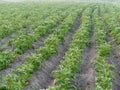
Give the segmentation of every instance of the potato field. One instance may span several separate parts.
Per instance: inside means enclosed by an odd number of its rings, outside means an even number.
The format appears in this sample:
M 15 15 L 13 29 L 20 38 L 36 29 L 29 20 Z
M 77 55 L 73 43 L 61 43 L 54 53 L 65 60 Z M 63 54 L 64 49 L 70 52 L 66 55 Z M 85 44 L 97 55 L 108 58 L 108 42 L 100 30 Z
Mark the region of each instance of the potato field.
M 65 2 L 27 2 L 29 3 L 23 2 L 0 2 L 0 90 L 120 90 L 120 6 L 112 3 L 101 3 Z

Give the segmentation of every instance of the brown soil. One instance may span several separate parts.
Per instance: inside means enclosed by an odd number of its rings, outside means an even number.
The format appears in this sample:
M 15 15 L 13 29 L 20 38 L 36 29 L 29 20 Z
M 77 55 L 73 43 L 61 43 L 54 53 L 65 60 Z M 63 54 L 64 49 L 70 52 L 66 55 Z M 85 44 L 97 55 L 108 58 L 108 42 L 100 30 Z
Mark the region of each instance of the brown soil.
M 95 72 L 94 67 L 92 63 L 95 59 L 97 55 L 96 52 L 96 46 L 95 39 L 94 30 L 94 26 L 92 18 L 92 14 L 91 16 L 91 24 L 92 22 L 91 30 L 92 30 L 90 34 L 90 44 L 85 50 L 83 53 L 83 57 L 84 61 L 83 62 L 80 66 L 80 70 L 79 73 L 78 73 L 74 76 L 75 84 L 79 90 L 95 90 L 94 86 L 95 88 Z
M 53 56 L 49 59 L 45 61 L 42 65 L 43 69 L 42 67 L 42 70 L 37 70 L 34 74 L 30 81 L 29 82 L 28 86 L 26 86 L 24 90 L 32 90 L 33 88 L 37 90 L 41 89 L 45 89 L 49 87 L 50 86 L 54 86 L 55 83 L 54 78 L 52 74 L 52 70 L 53 72 L 56 68 L 60 63 L 60 62 L 63 58 L 65 54 L 65 53 L 68 49 L 70 43 L 72 39 L 72 37 L 75 32 L 79 27 L 80 25 L 80 21 L 79 21 L 82 15 L 83 14 L 80 14 L 77 19 L 73 26 L 72 31 L 67 34 L 66 35 L 64 38 L 64 42 L 62 44 L 58 46 L 58 54 L 57 54 Z

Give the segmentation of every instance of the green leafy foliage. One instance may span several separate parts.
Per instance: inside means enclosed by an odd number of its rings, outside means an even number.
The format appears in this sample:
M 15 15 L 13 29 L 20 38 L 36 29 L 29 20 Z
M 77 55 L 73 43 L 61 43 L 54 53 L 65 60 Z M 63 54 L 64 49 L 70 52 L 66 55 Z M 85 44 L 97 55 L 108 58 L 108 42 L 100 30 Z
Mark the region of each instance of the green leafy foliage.
M 91 25 L 90 21 L 90 17 L 88 13 L 90 12 L 90 9 L 86 9 L 86 10 L 83 14 L 82 19 L 81 23 L 82 21 L 82 23 L 78 30 L 76 32 L 73 37 L 73 41 L 72 41 L 68 50 L 65 54 L 64 59 L 58 67 L 57 70 L 56 69 L 53 73 L 55 78 L 56 84 L 56 86 L 54 87 L 49 87 L 49 90 L 68 90 L 72 89 L 77 90 L 77 87 L 76 86 L 71 84 L 73 82 L 73 78 L 75 74 L 78 70 L 80 63 L 83 61 L 82 58 L 80 58 L 82 55 L 82 53 L 85 48 L 89 42 L 89 33 L 90 29 L 88 28 L 92 27 L 89 25 Z
M 51 15 L 49 15 L 44 21 L 44 19 L 40 21 L 39 20 L 39 25 L 35 27 L 37 28 L 34 27 L 34 30 L 32 30 L 30 29 L 32 31 L 26 32 L 28 31 L 26 30 L 30 28 L 21 29 L 21 30 L 16 33 L 13 37 L 8 40 L 9 43 L 6 43 L 9 45 L 13 47 L 14 47 L 14 49 L 8 52 L 6 56 L 4 54 L 2 51 L 0 54 L 1 58 L 2 56 L 0 70 L 3 69 L 10 63 L 18 56 L 22 54 L 26 51 L 31 48 L 33 48 L 33 43 L 42 37 L 48 34 L 52 34 L 50 33 L 54 32 L 54 28 L 56 24 L 61 23 L 62 23 L 62 22 L 67 16 L 71 11 L 73 7 L 74 10 L 74 6 L 70 8 L 67 11 L 65 8 L 69 6 L 59 7 L 62 5 L 58 6 L 53 6 L 54 8 L 56 7 L 56 9 L 53 9 L 52 7 Z M 63 12 L 62 14 L 61 12 L 64 8 L 65 10 L 64 14 Z M 7 56 L 9 56 L 9 59 L 6 62 L 6 58 L 8 58 Z M 66 23 L 64 23 L 63 26 L 60 27 L 63 28 L 61 27 L 66 28 L 64 24 Z M 39 18 L 37 19 L 41 19 L 44 17 L 42 16 Z M 59 18 L 58 16 L 59 14 Z M 34 23 L 33 25 L 35 25 Z M 6 50 L 5 52 L 7 52 Z M 49 9 L 48 10 L 49 12 Z M 32 14 L 32 11 L 31 12 Z M 44 13 L 43 14 L 44 16 Z
M 24 64 L 18 67 L 14 70 L 13 69 L 12 73 L 6 76 L 5 79 L 6 82 L 1 86 L 0 85 L 0 89 L 4 87 L 4 86 L 9 90 L 21 90 L 23 89 L 26 84 L 27 86 L 27 81 L 30 79 L 31 75 L 32 74 L 34 70 L 38 68 L 39 65 L 40 67 L 41 62 L 45 61 L 47 59 L 52 56 L 52 55 L 57 54 L 57 47 L 62 41 L 62 37 L 64 37 L 67 33 L 68 32 L 71 30 L 69 29 L 73 27 L 72 26 L 74 23 L 79 12 L 76 10 L 73 12 L 70 11 L 70 13 L 66 18 L 62 24 L 60 26 L 58 30 L 60 30 L 59 32 L 61 33 L 55 33 L 59 31 L 56 30 L 52 33 L 54 34 L 52 34 L 46 39 L 44 43 L 45 45 L 42 47 L 38 49 L 36 53 L 29 56 L 26 56 L 26 60 Z M 73 22 L 68 22 L 71 21 Z M 13 82 L 10 82 L 11 81 Z
M 112 81 L 113 73 L 110 69 L 111 66 L 112 68 L 112 65 L 108 63 L 107 64 L 107 59 L 112 48 L 112 47 L 106 40 L 107 35 L 106 33 L 107 31 L 104 24 L 102 19 L 96 15 L 94 15 L 95 23 L 96 21 L 95 26 L 95 32 L 97 47 L 96 46 L 97 50 L 97 54 L 98 54 L 95 61 L 94 62 L 95 69 L 96 73 L 96 81 L 95 86 L 96 84 L 95 89 L 98 90 L 111 90 L 112 86 Z M 96 14 L 97 14 L 97 10 L 96 12 L 93 13 Z

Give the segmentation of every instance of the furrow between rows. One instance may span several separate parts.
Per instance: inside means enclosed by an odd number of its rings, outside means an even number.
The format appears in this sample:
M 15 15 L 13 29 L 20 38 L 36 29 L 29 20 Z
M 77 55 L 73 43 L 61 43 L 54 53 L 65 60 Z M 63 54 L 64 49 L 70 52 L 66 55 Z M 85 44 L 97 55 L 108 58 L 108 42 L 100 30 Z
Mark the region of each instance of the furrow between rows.
M 56 68 L 60 63 L 60 61 L 64 58 L 62 57 L 66 54 L 65 53 L 68 49 L 70 42 L 71 44 L 72 36 L 73 36 L 75 32 L 78 28 L 80 24 L 80 21 L 79 21 L 82 15 L 81 13 L 77 18 L 75 23 L 74 24 L 72 29 L 64 38 L 64 42 L 60 45 L 58 46 L 58 50 L 57 54 L 53 56 L 46 61 L 42 64 L 42 70 L 37 70 L 32 78 L 29 82 L 29 85 L 25 87 L 25 90 L 32 90 L 32 88 L 39 89 L 45 89 L 49 87 L 47 86 L 54 86 L 54 78 L 52 74 L 52 71 L 56 69 Z
M 72 9 L 76 10 L 74 12 L 70 12 L 70 13 L 63 23 L 61 24 L 59 28 L 52 33 L 44 42 L 44 46 L 39 48 L 36 53 L 31 54 L 31 56 L 27 56 L 26 59 L 25 63 L 18 67 L 14 70 L 13 70 L 11 74 L 10 74 L 5 77 L 5 81 L 0 88 L 4 88 L 12 90 L 12 89 L 17 88 L 19 89 L 17 90 L 20 90 L 24 88 L 24 86 L 28 84 L 27 82 L 30 78 L 34 72 L 38 67 L 39 66 L 41 66 L 42 62 L 49 58 L 53 55 L 57 53 L 58 52 L 57 47 L 62 41 L 64 36 L 71 30 L 72 26 L 74 23 L 75 19 L 77 16 L 79 12 L 82 8 L 78 9 L 75 9 L 78 7 Z M 12 80 L 12 83 L 9 82 L 9 80 Z M 15 77 L 16 76 L 18 77 Z
M 84 51 L 83 53 L 83 57 L 84 61 L 83 62 L 80 66 L 80 69 L 79 74 L 78 72 L 75 76 L 75 82 L 78 88 L 82 89 L 83 90 L 95 90 L 95 76 L 94 65 L 92 63 L 95 59 L 97 55 L 96 52 L 96 45 L 95 41 L 94 28 L 94 21 L 92 15 L 94 11 L 94 8 L 93 11 L 91 13 L 90 17 L 91 27 L 91 31 L 89 37 L 89 39 L 90 43 Z

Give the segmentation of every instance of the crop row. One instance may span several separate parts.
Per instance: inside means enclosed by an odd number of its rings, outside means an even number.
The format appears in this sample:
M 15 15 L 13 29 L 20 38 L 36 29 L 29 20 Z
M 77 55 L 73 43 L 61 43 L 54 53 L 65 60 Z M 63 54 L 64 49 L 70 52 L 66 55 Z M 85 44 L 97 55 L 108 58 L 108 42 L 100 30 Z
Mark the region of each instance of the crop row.
M 38 5 L 39 8 L 35 10 L 33 10 L 37 7 L 32 7 L 35 8 L 30 11 L 29 9 L 31 9 L 26 7 L 27 6 L 20 5 L 17 6 L 15 5 L 11 6 L 3 6 L 6 8 L 2 9 L 1 9 L 0 18 L 1 16 L 0 30 L 1 34 L 0 32 L 0 40 L 6 36 L 12 33 L 20 30 L 21 29 L 26 28 L 31 24 L 34 22 L 34 24 L 43 18 L 44 18 L 49 15 L 47 14 L 50 13 L 51 10 L 56 10 L 52 8 L 58 8 L 58 6 L 52 7 L 50 9 L 49 5 L 45 7 L 46 6 L 42 6 L 42 8 L 39 6 Z M 2 8 L 2 6 L 0 7 L 1 8 Z M 20 9 L 18 8 L 21 7 Z M 30 5 L 26 5 L 28 6 Z
M 111 90 L 112 88 L 112 78 L 113 74 L 111 70 L 110 69 L 110 68 L 112 65 L 108 63 L 107 64 L 107 59 L 111 50 L 112 47 L 111 46 L 106 40 L 106 36 L 107 38 L 106 33 L 105 26 L 103 22 L 101 17 L 98 16 L 98 11 L 95 11 L 94 14 L 95 31 L 95 33 L 97 48 L 96 47 L 97 51 L 97 56 L 95 62 L 94 60 L 94 64 L 96 75 L 96 84 L 95 82 L 96 86 L 95 89 L 98 90 Z
M 16 27 L 17 31 L 16 29 L 13 36 L 12 34 L 12 39 L 8 40 L 9 43 L 7 44 L 13 44 L 12 41 L 13 43 L 16 39 L 20 38 L 21 33 L 22 35 L 26 35 L 34 32 L 35 29 L 39 27 L 39 26 L 43 24 L 43 22 L 46 22 L 47 23 L 49 18 L 51 17 L 48 17 L 52 15 L 56 12 L 57 14 L 58 11 L 62 11 L 66 9 L 68 6 L 60 8 L 59 6 L 56 6 L 52 7 L 48 9 L 43 10 L 41 10 L 45 12 L 39 12 L 38 10 L 42 11 L 40 10 L 42 9 L 34 10 L 36 11 L 32 11 L 28 12 L 30 13 L 30 15 L 26 13 L 26 16 L 30 18 L 26 18 L 26 20 L 21 19 L 23 22 L 24 20 L 24 24 L 26 21 L 29 21 L 29 24 L 25 25 L 27 27 L 18 29 Z M 10 31 L 11 33 L 11 30 L 5 29 L 6 31 Z M 24 16 L 24 13 L 19 14 L 23 16 Z M 14 23 L 17 23 L 17 22 L 14 21 Z M 5 44 L 3 47 L 5 48 Z M 18 19 L 17 16 L 16 19 Z M 5 31 L 2 29 L 1 29 L 1 30 Z M 35 14 L 36 16 L 33 15 Z M 34 14 L 32 14 L 33 12 Z M 16 24 L 12 24 L 14 25 Z M 18 24 L 17 26 L 19 26 Z M 12 30 L 14 30 L 13 28 Z M 4 31 L 3 33 L 5 33 Z M 25 10 L 26 12 L 26 9 Z M 38 12 L 40 13 L 37 13 Z M 1 48 L 2 50 L 2 47 Z
M 72 9 L 70 8 L 69 10 L 64 12 L 65 13 L 60 13 L 62 12 L 61 10 L 57 12 L 54 12 L 53 15 L 49 16 L 48 17 L 46 21 L 42 22 L 42 24 L 38 25 L 40 26 L 36 28 L 33 32 L 34 33 L 29 34 L 21 33 L 21 35 L 17 37 L 17 36 L 10 39 L 11 43 L 11 46 L 16 48 L 13 50 L 7 50 L 3 52 L 0 52 L 0 56 L 3 58 L 0 60 L 0 70 L 4 69 L 11 61 L 12 63 L 14 59 L 18 56 L 23 53 L 27 50 L 32 47 L 33 42 L 34 42 L 43 36 L 47 35 L 48 34 L 53 32 L 54 30 L 55 29 L 51 29 L 57 24 L 59 23 L 57 22 L 60 22 L 70 13 Z M 59 14 L 59 18 L 58 16 Z
M 0 89 L 13 90 L 21 90 L 23 89 L 26 84 L 27 86 L 27 81 L 29 80 L 32 75 L 32 74 L 35 70 L 36 68 L 37 70 L 38 66 L 40 66 L 42 62 L 46 60 L 48 58 L 52 56 L 52 55 L 57 53 L 57 46 L 63 41 L 63 37 L 70 31 L 76 19 L 76 18 L 80 12 L 81 8 L 80 9 L 78 8 L 74 8 L 73 11 L 71 11 L 67 18 L 64 21 L 57 30 L 56 30 L 45 40 L 44 44 L 45 45 L 37 50 L 37 53 L 31 54 L 31 56 L 27 56 L 26 59 L 25 63 L 22 65 L 16 68 L 16 70 L 13 70 L 11 74 L 7 75 L 5 78 L 5 82 L 0 88 Z M 83 6 L 78 6 L 81 7 Z
M 120 14 L 119 9 L 120 8 L 112 6 L 108 8 L 109 12 L 108 13 L 104 13 L 103 11 L 103 17 L 106 23 L 109 30 L 110 35 L 114 38 L 117 43 L 120 44 L 120 36 L 119 38 L 120 34 L 120 28 L 119 17 L 120 19 L 119 14 Z
M 91 10 L 92 12 L 91 8 L 87 8 L 82 15 L 81 22 L 81 24 L 79 28 L 76 32 L 73 37 L 73 39 L 70 45 L 69 44 L 69 48 L 67 52 L 66 52 L 63 60 L 61 60 L 61 63 L 55 71 L 53 71 L 54 76 L 55 80 L 55 84 L 56 83 L 54 87 L 49 87 L 49 90 L 70 90 L 70 89 L 74 90 L 78 90 L 76 86 L 71 83 L 74 82 L 74 78 L 73 80 L 75 74 L 77 73 L 79 69 L 79 65 L 81 64 L 83 60 L 82 55 L 82 53 L 88 44 L 89 42 L 89 35 L 91 28 L 90 30 L 91 25 L 90 18 Z

